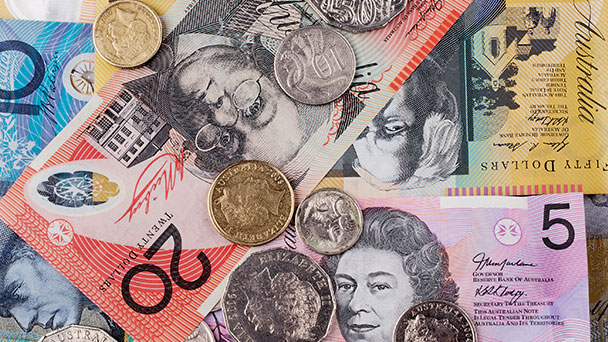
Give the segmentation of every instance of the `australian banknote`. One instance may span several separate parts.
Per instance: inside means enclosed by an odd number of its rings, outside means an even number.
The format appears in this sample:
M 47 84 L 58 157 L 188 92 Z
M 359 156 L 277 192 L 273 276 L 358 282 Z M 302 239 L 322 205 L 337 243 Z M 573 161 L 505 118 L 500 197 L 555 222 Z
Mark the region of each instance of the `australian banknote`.
M 603 75 L 608 62 L 606 37 L 608 5 L 605 1 L 559 1 L 543 4 L 507 0 L 488 14 L 485 23 L 472 27 L 465 24 L 466 33 L 457 44 L 442 49 L 440 43 L 356 140 L 329 176 L 334 180 L 375 192 L 377 196 L 410 196 L 462 194 L 519 195 L 571 191 L 590 193 L 607 193 L 608 141 L 605 134 L 606 124 L 608 81 Z
M 587 195 L 585 199 L 586 222 L 589 271 L 589 300 L 591 320 L 591 342 L 608 342 L 608 245 L 607 241 L 608 237 L 608 196 L 604 195 Z
M 337 304 L 336 318 L 326 341 L 368 342 L 391 341 L 394 327 L 399 316 L 413 304 L 428 300 L 442 300 L 456 303 L 470 315 L 480 342 L 493 341 L 589 341 L 588 282 L 583 195 L 575 193 L 526 197 L 356 198 L 363 209 L 364 223 L 361 238 L 349 251 L 328 258 L 311 251 L 302 243 L 293 227 L 264 248 L 282 247 L 302 252 L 317 260 L 333 279 Z M 339 211 L 330 211 L 336 205 L 328 200 L 318 204 L 319 212 L 310 215 L 318 220 L 318 230 L 328 229 L 329 222 L 339 218 Z M 277 299 L 278 291 L 267 295 L 274 299 L 274 310 L 285 312 L 281 305 L 307 305 L 290 299 Z M 455 328 L 449 327 L 429 341 L 457 341 L 457 337 L 451 335 Z M 421 318 L 420 333 L 433 331 L 434 321 Z M 310 323 L 287 316 L 283 322 Z M 279 334 L 283 330 L 278 328 L 266 334 Z M 274 327 L 281 327 L 282 322 L 274 322 Z M 272 278 L 267 288 L 272 291 Z
M 0 18 L 47 21 L 66 22 L 72 22 L 93 23 L 95 18 L 96 0 L 30 0 L 26 1 L 16 0 L 4 0 L 0 2 Z
M 464 11 L 469 2 L 418 1 L 384 29 L 370 33 L 345 36 L 356 50 L 359 73 L 349 92 L 330 105 L 313 107 L 294 103 L 278 88 L 273 76 L 273 56 L 279 44 L 288 32 L 298 27 L 320 23 L 305 1 L 258 1 L 176 2 L 163 15 L 167 35 L 158 56 L 143 68 L 116 71 L 83 110 L 26 170 L 2 201 L 0 215 L 20 236 L 138 341 L 177 341 L 186 338 L 218 301 L 226 274 L 251 250 L 225 241 L 213 228 L 207 213 L 207 195 L 211 181 L 226 163 L 244 159 L 261 159 L 273 163 L 288 175 L 300 197 L 313 187 Z M 239 124 L 225 126 L 219 116 L 225 114 L 238 115 Z M 215 94 L 223 94 L 215 105 L 209 104 Z M 209 85 L 220 93 L 205 91 Z M 238 111 L 231 107 L 238 102 Z

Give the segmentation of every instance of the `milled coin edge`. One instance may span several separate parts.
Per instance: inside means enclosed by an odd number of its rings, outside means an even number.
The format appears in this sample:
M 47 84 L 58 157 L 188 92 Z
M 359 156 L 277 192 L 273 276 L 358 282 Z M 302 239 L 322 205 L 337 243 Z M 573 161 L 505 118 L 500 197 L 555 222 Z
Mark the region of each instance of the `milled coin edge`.
M 226 239 L 231 242 L 241 245 L 251 247 L 259 246 L 267 243 L 273 240 L 283 233 L 287 228 L 293 217 L 295 210 L 295 194 L 290 182 L 281 170 L 269 163 L 257 160 L 244 160 L 231 164 L 218 174 L 210 186 L 207 198 L 207 210 L 212 223 L 216 230 L 218 232 Z M 276 171 L 282 178 L 288 186 L 290 197 L 290 210 L 287 221 L 280 230 L 269 239 L 259 242 L 253 242 L 241 241 L 230 236 L 220 227 L 212 210 L 212 200 L 213 192 L 220 177 L 232 168 L 242 164 L 250 163 L 251 162 L 261 163 Z
M 302 242 L 311 250 L 321 254 L 329 256 L 334 255 L 340 254 L 347 251 L 355 245 L 359 240 L 363 230 L 363 222 L 364 220 L 361 207 L 354 197 L 342 190 L 337 188 L 321 188 L 310 193 L 299 205 L 296 211 L 294 218 L 295 223 L 296 231 Z M 352 244 L 348 244 L 336 251 L 334 250 L 325 250 L 317 249 L 316 247 L 309 244 L 306 239 L 303 238 L 301 224 L 298 219 L 300 211 L 300 209 L 307 199 L 313 195 L 320 192 L 329 192 L 332 191 L 336 191 L 346 195 L 349 198 L 355 203 L 357 210 L 358 219 L 358 223 L 360 223 L 361 228 L 358 232 L 356 238 L 354 239 Z
M 93 24 L 92 30 L 93 42 L 95 51 L 103 60 L 112 65 L 116 67 L 123 68 L 134 68 L 143 65 L 152 59 L 158 52 L 162 44 L 163 37 L 163 26 L 160 17 L 156 11 L 151 7 L 145 3 L 141 1 L 135 0 L 120 0 L 118 1 L 110 2 L 97 16 Z M 101 53 L 97 43 L 96 34 L 95 34 L 99 19 L 102 15 L 112 7 L 122 3 L 135 3 L 145 8 L 152 13 L 155 20 L 159 29 L 160 36 L 158 40 L 157 45 L 154 50 L 150 59 L 138 64 L 122 64 L 113 62 Z

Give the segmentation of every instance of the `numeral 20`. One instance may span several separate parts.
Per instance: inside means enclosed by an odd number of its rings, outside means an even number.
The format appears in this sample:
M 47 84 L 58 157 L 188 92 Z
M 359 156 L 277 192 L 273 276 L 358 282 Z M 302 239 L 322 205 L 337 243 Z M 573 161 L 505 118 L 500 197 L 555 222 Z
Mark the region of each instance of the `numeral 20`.
M 186 290 L 193 290 L 198 288 L 205 284 L 211 273 L 211 264 L 207 256 L 202 251 L 197 255 L 197 259 L 201 262 L 202 268 L 202 272 L 198 279 L 191 281 L 187 281 L 180 275 L 179 266 L 182 249 L 182 242 L 180 233 L 174 225 L 170 224 L 167 228 L 148 250 L 143 254 L 149 261 L 170 237 L 173 238 L 174 246 L 170 267 L 170 278 L 163 269 L 158 266 L 151 264 L 141 264 L 134 267 L 126 273 L 121 285 L 122 295 L 127 305 L 135 311 L 142 314 L 152 314 L 157 313 L 164 309 L 169 303 L 172 297 L 172 288 L 171 279 L 179 287 Z M 131 295 L 130 284 L 133 277 L 142 272 L 150 272 L 159 277 L 163 284 L 164 288 L 164 294 L 162 299 L 156 304 L 152 306 L 144 306 L 137 303 Z
M 572 223 L 567 220 L 563 218 L 550 218 L 551 210 L 560 210 L 569 209 L 570 205 L 567 203 L 562 203 L 558 204 L 549 204 L 545 205 L 544 209 L 543 230 L 544 231 L 551 229 L 555 225 L 561 225 L 567 230 L 568 236 L 567 240 L 563 243 L 559 244 L 554 243 L 551 239 L 547 237 L 543 237 L 543 243 L 549 248 L 556 250 L 561 250 L 566 249 L 572 245 L 574 241 L 575 235 L 575 231 Z
M 0 53 L 7 51 L 18 51 L 23 53 L 32 61 L 34 68 L 34 73 L 30 81 L 22 88 L 14 90 L 8 90 L 0 89 L 0 99 L 9 101 L 0 101 L 0 112 L 4 113 L 8 113 L 28 115 L 39 115 L 39 106 L 31 104 L 24 104 L 9 102 L 10 100 L 17 100 L 25 97 L 31 94 L 39 87 L 43 80 L 45 75 L 45 65 L 42 57 L 36 49 L 30 45 L 21 41 L 9 40 L 0 42 Z

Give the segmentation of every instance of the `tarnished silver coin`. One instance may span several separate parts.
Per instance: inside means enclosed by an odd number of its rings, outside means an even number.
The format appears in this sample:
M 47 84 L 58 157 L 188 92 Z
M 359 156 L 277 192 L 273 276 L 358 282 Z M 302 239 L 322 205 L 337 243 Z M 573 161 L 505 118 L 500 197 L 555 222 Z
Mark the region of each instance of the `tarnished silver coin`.
M 215 342 L 215 338 L 212 331 L 206 323 L 203 320 L 186 339 L 185 342 Z
M 321 340 L 327 335 L 335 308 L 335 299 L 331 279 L 315 261 L 306 255 L 286 249 L 279 248 L 254 253 L 233 270 L 229 277 L 222 301 L 222 306 L 227 329 L 238 342 L 253 341 L 268 342 L 301 341 L 315 342 Z
M 287 95 L 300 102 L 313 105 L 319 105 L 328 103 L 336 99 L 348 90 L 354 78 L 356 65 L 356 60 L 354 52 L 349 42 L 336 31 L 326 27 L 316 26 L 308 26 L 293 31 L 285 38 L 279 47 L 274 62 L 275 75 L 278 83 Z
M 361 32 L 376 29 L 384 26 L 402 11 L 404 10 L 407 4 L 408 0 L 306 0 L 311 6 L 324 21 L 333 26 L 352 32 Z
M 98 328 L 76 325 L 70 325 L 51 332 L 42 337 L 38 342 L 57 342 L 61 341 L 80 342 L 89 342 L 93 341 L 106 342 L 118 342 L 104 331 Z
M 357 242 L 363 229 L 363 215 L 358 203 L 350 196 L 341 190 L 330 188 L 318 190 L 312 193 L 303 200 L 297 209 L 295 223 L 298 234 L 302 240 L 310 249 L 322 254 L 329 255 L 338 254 L 347 250 Z
M 452 303 L 441 301 L 426 301 L 413 306 L 404 313 L 400 318 L 395 327 L 393 338 L 393 342 L 477 342 L 476 332 L 472 321 L 468 315 L 459 307 Z

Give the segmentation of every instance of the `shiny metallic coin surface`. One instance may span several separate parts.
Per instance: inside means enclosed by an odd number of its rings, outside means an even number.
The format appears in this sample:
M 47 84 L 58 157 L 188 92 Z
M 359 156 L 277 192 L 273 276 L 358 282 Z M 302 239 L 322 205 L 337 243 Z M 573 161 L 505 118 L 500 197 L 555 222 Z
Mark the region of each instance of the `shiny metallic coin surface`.
M 349 89 L 355 74 L 356 60 L 354 52 L 349 42 L 336 31 L 326 27 L 316 26 L 308 26 L 293 31 L 283 40 L 277 52 L 274 62 L 275 75 L 278 83 L 288 96 L 302 103 L 314 105 L 326 104 L 338 98 Z
M 231 273 L 223 296 L 222 305 L 227 329 L 238 342 L 251 341 L 270 342 L 299 341 L 315 342 L 322 340 L 328 333 L 336 305 L 331 279 L 315 261 L 306 255 L 286 249 L 279 248 L 253 253 Z
M 238 244 L 252 246 L 264 244 L 279 236 L 287 227 L 293 215 L 295 202 L 294 192 L 287 178 L 275 167 L 267 163 L 259 161 L 244 161 L 229 166 L 217 176 L 210 189 L 208 207 L 213 224 L 220 234 L 230 241 Z
M 126 68 L 142 65 L 153 57 L 161 46 L 162 38 L 162 26 L 160 18 L 154 10 L 142 2 L 133 0 L 122 0 L 110 3 L 98 16 L 93 26 L 93 34 L 95 49 L 103 59 L 114 66 Z
M 104 331 L 98 328 L 76 325 L 71 325 L 56 330 L 47 334 L 40 339 L 39 342 L 54 342 L 59 341 L 82 342 L 100 341 L 107 342 L 118 342 Z
M 295 223 L 298 234 L 304 243 L 312 250 L 322 254 L 329 255 L 341 253 L 347 250 L 357 242 L 363 229 L 363 216 L 360 207 L 353 198 L 341 190 L 329 188 L 315 191 L 305 198 L 298 207 L 295 218 Z
M 393 338 L 393 342 L 476 342 L 477 340 L 475 328 L 471 319 L 462 309 L 455 304 L 442 301 L 426 301 L 413 306 L 404 313 L 400 318 L 395 327 Z
M 371 30 L 383 27 L 387 24 L 402 11 L 404 10 L 407 4 L 408 0 L 306 0 L 324 21 L 332 26 L 352 32 L 359 32 Z
M 185 342 L 215 342 L 215 338 L 212 331 L 206 323 L 203 320 L 186 339 Z

